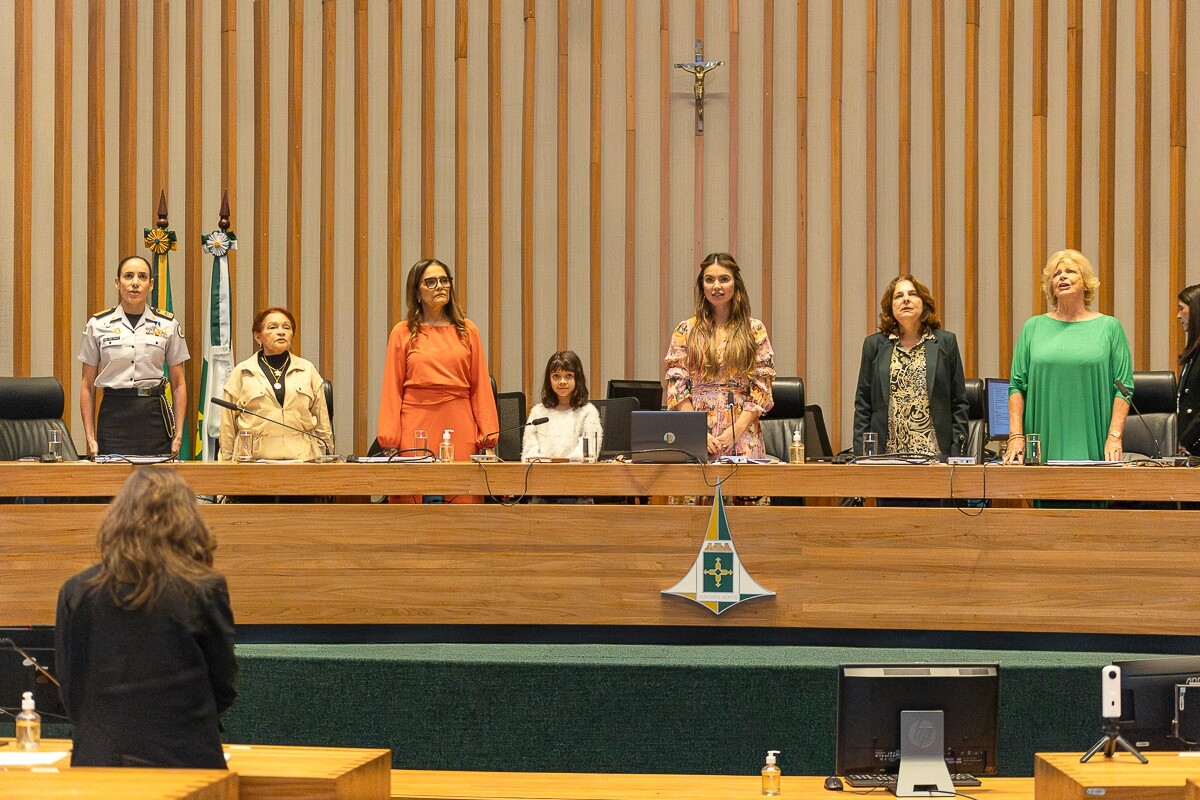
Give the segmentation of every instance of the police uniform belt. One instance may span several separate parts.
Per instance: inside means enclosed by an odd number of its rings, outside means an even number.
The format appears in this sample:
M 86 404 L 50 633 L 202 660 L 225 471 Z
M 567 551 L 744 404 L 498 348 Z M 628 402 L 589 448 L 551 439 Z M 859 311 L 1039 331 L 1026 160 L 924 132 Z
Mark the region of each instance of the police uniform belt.
M 165 395 L 165 387 L 162 383 L 149 386 L 117 389 L 115 388 L 104 388 L 105 396 L 118 397 L 160 397 Z

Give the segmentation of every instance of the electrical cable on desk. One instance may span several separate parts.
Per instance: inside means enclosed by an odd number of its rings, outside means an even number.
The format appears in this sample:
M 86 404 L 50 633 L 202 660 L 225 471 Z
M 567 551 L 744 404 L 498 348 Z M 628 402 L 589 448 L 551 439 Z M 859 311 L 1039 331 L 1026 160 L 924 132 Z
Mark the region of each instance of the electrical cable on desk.
M 490 481 L 487 469 L 487 462 L 479 462 L 474 462 L 483 472 L 487 496 L 491 498 L 497 503 L 505 507 L 512 507 L 520 503 L 528 496 L 530 476 L 533 467 L 536 462 L 533 461 L 527 462 L 525 473 L 522 493 L 510 502 L 506 502 L 503 497 L 495 495 L 490 486 Z
M 956 509 L 965 516 L 972 517 L 976 517 L 982 514 L 986 510 L 988 501 L 987 490 L 987 470 L 989 462 L 985 460 L 981 465 L 982 487 L 982 497 L 978 498 L 955 498 L 954 484 L 957 465 L 951 463 L 950 486 L 950 499 Z M 974 513 L 968 512 L 965 507 L 959 504 L 959 499 L 964 500 L 979 500 L 981 504 Z

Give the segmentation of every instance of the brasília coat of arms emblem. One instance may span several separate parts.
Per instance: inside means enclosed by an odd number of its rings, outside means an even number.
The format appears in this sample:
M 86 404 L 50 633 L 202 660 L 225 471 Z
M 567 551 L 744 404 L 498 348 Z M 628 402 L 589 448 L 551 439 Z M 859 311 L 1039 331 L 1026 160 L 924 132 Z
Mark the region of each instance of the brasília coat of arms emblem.
M 705 535 L 695 561 L 686 575 L 676 584 L 662 593 L 691 599 L 718 615 L 742 601 L 758 597 L 775 596 L 774 592 L 763 587 L 754 580 L 738 558 L 725 513 L 721 489 L 718 484 Z

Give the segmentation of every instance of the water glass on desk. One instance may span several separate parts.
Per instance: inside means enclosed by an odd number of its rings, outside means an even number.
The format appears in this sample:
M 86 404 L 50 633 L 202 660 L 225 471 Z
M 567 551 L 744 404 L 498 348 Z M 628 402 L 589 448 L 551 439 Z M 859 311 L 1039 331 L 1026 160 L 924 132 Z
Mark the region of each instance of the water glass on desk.
M 878 434 L 874 432 L 864 432 L 862 435 L 862 455 L 866 457 L 875 456 L 879 455 L 879 449 Z
M 235 445 L 235 460 L 244 463 L 253 462 L 260 445 L 258 437 L 255 432 L 247 430 L 243 430 L 238 432 Z
M 1025 440 L 1024 463 L 1027 465 L 1038 465 L 1042 464 L 1042 443 L 1039 434 L 1031 434 L 1025 434 Z
M 423 429 L 416 429 L 414 432 L 414 456 L 419 457 L 431 455 L 428 451 L 428 440 L 427 431 Z
M 595 463 L 598 459 L 598 449 L 599 441 L 597 433 L 585 433 L 580 436 L 580 445 L 582 456 L 582 461 L 586 463 Z
M 47 448 L 47 460 L 57 462 L 63 461 L 63 444 L 60 432 L 56 429 L 49 429 Z

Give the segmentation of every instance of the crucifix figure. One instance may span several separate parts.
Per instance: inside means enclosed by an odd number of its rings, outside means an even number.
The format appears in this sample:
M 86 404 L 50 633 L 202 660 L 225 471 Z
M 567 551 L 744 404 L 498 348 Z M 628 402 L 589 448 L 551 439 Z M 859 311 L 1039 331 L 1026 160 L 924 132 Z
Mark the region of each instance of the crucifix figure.
M 722 61 L 704 61 L 702 40 L 696 39 L 695 62 L 686 62 L 676 63 L 674 66 L 694 75 L 694 94 L 697 112 L 697 133 L 703 133 L 703 114 L 704 110 L 703 101 L 705 89 L 705 75 L 709 71 L 726 63 Z

